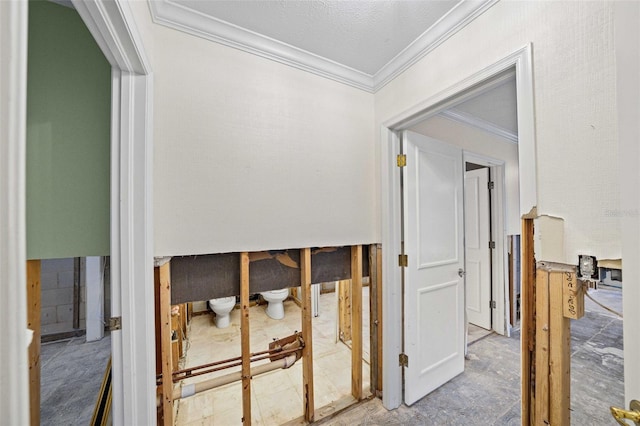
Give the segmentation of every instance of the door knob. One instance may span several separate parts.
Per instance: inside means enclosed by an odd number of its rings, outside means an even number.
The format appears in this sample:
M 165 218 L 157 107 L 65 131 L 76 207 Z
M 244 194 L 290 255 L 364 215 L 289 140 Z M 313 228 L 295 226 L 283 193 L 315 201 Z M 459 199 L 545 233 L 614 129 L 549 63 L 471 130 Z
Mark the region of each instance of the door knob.
M 463 270 L 465 269 L 460 268 L 459 267 L 458 272 L 459 277 L 462 277 L 467 273 Z
M 610 407 L 611 413 L 614 418 L 619 424 L 628 426 L 629 424 L 624 421 L 629 420 L 633 421 L 636 425 L 640 425 L 640 401 L 636 400 L 632 400 L 630 403 L 630 410 L 625 410 L 620 408 L 614 407 Z

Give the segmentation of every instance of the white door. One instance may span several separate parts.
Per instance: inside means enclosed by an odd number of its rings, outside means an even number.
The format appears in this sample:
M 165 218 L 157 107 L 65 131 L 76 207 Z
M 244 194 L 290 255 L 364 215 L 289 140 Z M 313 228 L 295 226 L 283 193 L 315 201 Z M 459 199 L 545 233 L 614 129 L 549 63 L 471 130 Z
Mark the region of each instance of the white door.
M 489 194 L 488 184 L 489 180 L 489 168 L 484 168 L 465 172 L 464 204 L 465 226 L 465 286 L 467 318 L 470 323 L 486 329 L 491 329 L 491 310 L 490 306 L 491 290 L 491 261 L 489 245 L 490 239 Z
M 462 151 L 458 148 L 418 134 L 406 131 L 403 136 L 403 148 L 406 155 L 406 165 L 403 169 L 404 237 L 405 252 L 408 257 L 408 265 L 405 270 L 404 329 L 405 334 L 404 351 L 408 358 L 408 365 L 405 371 L 405 403 L 410 405 L 464 371 L 464 298 L 462 272 L 464 266 L 463 249 L 463 186 Z

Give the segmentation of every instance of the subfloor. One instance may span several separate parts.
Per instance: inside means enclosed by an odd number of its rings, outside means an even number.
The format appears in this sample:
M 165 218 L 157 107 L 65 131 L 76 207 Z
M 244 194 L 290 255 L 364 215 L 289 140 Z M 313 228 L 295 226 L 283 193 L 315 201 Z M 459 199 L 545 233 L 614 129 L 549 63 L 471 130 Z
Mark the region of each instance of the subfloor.
M 386 411 L 379 399 L 371 399 L 318 424 L 329 425 L 520 425 L 520 350 L 519 333 L 515 332 L 510 339 L 493 334 L 482 336 L 470 345 L 464 373 L 408 408 L 403 405 L 392 411 Z M 586 315 L 582 319 L 572 321 L 572 425 L 616 425 L 607 410 L 610 405 L 623 406 L 622 320 L 586 299 Z M 89 423 L 110 349 L 109 337 L 94 343 L 85 343 L 82 337 L 66 341 L 42 345 L 42 405 L 41 416 L 43 425 L 84 425 Z M 284 374 L 269 373 L 264 381 L 255 380 L 253 389 L 254 417 L 258 411 L 270 421 L 261 424 L 279 424 L 274 415 L 289 413 L 285 417 L 296 418 L 302 414 L 301 397 L 282 393 L 283 388 L 301 387 L 301 373 L 291 369 Z M 316 384 L 316 408 L 321 407 L 326 402 L 320 393 L 323 386 L 348 394 L 350 389 L 341 382 L 350 376 L 348 355 L 338 362 L 345 370 L 333 372 L 328 349 L 324 344 L 315 342 L 324 336 L 331 341 L 333 330 L 315 330 L 321 319 L 314 321 L 314 349 Z M 241 392 L 238 388 L 226 398 L 196 400 L 187 413 L 186 404 L 182 404 L 181 420 L 191 416 L 193 424 L 217 424 L 211 416 L 222 411 L 230 411 L 229 424 L 239 424 Z M 621 289 L 602 288 L 589 294 L 618 312 L 622 311 Z M 252 313 L 252 350 L 263 350 L 254 332 L 272 338 L 271 333 L 258 333 L 258 313 Z M 220 335 L 216 347 L 227 346 L 229 336 Z M 210 331 L 215 326 L 206 323 L 207 316 L 203 316 L 204 326 L 202 330 Z M 224 357 L 212 348 L 210 357 L 216 359 Z M 285 327 L 276 334 L 280 337 L 292 332 Z M 192 349 L 196 339 L 197 327 L 192 327 Z M 363 373 L 368 381 L 368 366 L 364 364 Z M 287 314 L 296 311 L 289 304 Z M 299 330 L 299 318 L 293 328 Z M 240 354 L 238 343 L 234 356 Z M 202 338 L 206 340 L 205 333 L 201 330 Z M 257 417 L 253 424 L 259 424 Z
M 312 318 L 315 409 L 338 401 L 353 400 L 351 396 L 351 349 L 337 338 L 337 300 L 335 292 L 320 295 L 319 316 Z M 288 369 L 270 372 L 253 378 L 251 382 L 252 425 L 279 425 L 303 416 L 302 377 L 302 361 L 298 362 Z M 194 316 L 191 321 L 184 366 L 189 367 L 240 356 L 240 310 L 234 309 L 231 313 L 231 326 L 219 330 L 214 324 L 212 314 Z M 242 398 L 241 383 L 237 382 L 198 394 L 175 403 L 176 425 L 228 425 L 241 424 L 242 414 Z M 301 330 L 301 310 L 291 299 L 284 302 L 286 318 L 274 321 L 265 314 L 266 305 L 257 305 L 249 308 L 251 353 L 266 350 L 273 338 L 282 338 Z M 369 392 L 369 363 L 369 342 L 367 337 L 363 341 L 363 389 L 366 396 Z M 185 380 L 183 385 L 237 370 L 238 368 Z M 369 315 L 363 315 L 363 337 L 369 335 Z M 368 288 L 363 288 L 363 306 L 368 306 Z
M 328 425 L 520 425 L 520 347 L 519 332 L 513 332 L 511 339 L 494 334 L 482 337 L 469 345 L 465 372 L 409 407 L 403 405 L 389 412 L 383 407 L 380 399 L 373 399 L 358 405 L 333 418 L 319 424 Z M 624 406 L 622 319 L 586 299 L 585 305 L 586 315 L 579 320 L 572 320 L 571 409 L 571 424 L 585 426 L 616 425 L 609 411 L 611 405 Z M 622 312 L 621 289 L 601 287 L 597 290 L 589 290 L 592 297 L 618 312 Z M 477 336 L 483 332 L 475 330 Z

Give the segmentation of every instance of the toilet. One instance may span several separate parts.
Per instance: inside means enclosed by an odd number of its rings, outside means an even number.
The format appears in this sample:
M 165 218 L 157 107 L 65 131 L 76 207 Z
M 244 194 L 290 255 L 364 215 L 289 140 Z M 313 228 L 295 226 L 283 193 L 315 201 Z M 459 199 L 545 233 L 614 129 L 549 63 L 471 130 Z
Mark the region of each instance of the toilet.
M 279 320 L 284 318 L 284 310 L 283 301 L 287 298 L 289 294 L 289 289 L 287 288 L 278 290 L 270 291 L 260 293 L 264 300 L 268 302 L 268 305 L 266 309 L 266 312 L 269 317 L 273 319 Z
M 215 324 L 218 328 L 225 328 L 229 326 L 230 322 L 230 312 L 234 307 L 236 303 L 236 299 L 235 295 L 230 297 L 227 297 L 212 299 L 208 302 L 210 307 L 216 315 L 214 320 Z

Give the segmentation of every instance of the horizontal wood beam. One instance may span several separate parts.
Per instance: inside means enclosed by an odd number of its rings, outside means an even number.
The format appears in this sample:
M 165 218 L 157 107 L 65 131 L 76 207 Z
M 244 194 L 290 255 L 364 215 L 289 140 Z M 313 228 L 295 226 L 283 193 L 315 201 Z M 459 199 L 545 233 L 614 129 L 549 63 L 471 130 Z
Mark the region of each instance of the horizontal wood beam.
M 171 261 L 172 305 L 229 296 L 240 295 L 239 252 L 196 256 L 174 256 Z M 300 249 L 254 252 L 248 254 L 251 267 L 249 282 L 250 294 L 283 288 L 300 286 Z M 351 246 L 343 247 L 317 248 L 311 249 L 311 261 L 314 266 L 311 272 L 311 284 L 351 279 Z M 361 271 L 361 276 L 369 276 L 369 267 L 368 246 L 364 246 Z

